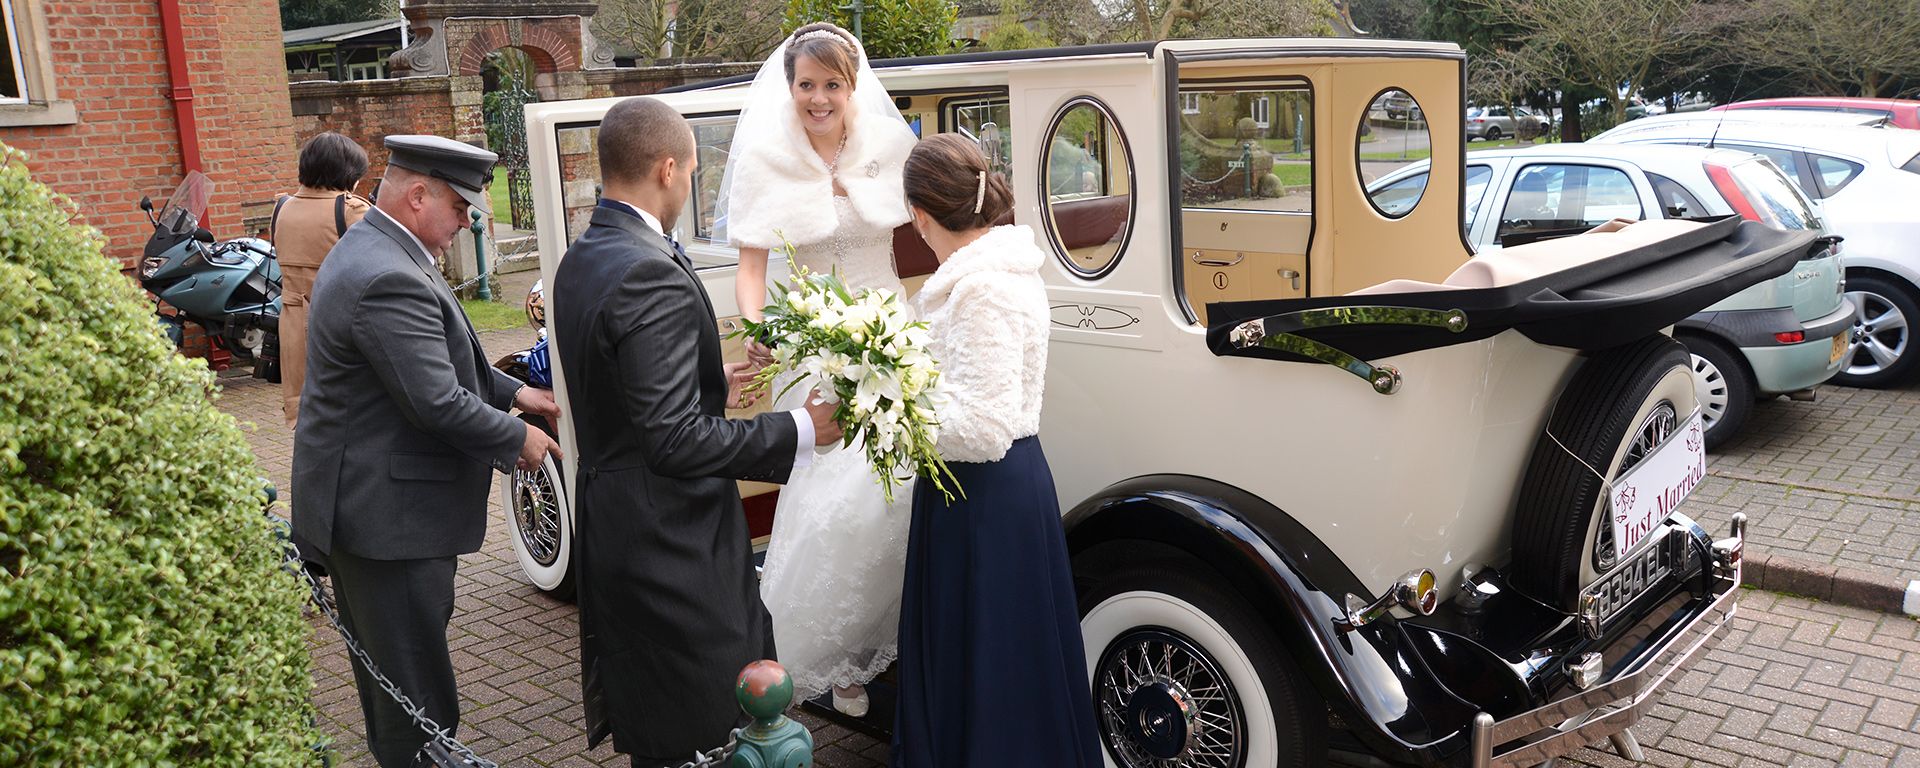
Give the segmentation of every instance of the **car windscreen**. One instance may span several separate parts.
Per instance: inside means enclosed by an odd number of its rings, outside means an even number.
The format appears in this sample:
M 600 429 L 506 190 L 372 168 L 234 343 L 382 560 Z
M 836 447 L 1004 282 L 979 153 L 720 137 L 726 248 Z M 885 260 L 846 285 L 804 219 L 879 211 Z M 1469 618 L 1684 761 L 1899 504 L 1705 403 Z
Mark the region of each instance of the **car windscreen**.
M 1808 202 L 1774 164 L 1756 159 L 1735 164 L 1729 171 L 1747 196 L 1764 223 L 1782 229 L 1819 229 L 1820 225 Z

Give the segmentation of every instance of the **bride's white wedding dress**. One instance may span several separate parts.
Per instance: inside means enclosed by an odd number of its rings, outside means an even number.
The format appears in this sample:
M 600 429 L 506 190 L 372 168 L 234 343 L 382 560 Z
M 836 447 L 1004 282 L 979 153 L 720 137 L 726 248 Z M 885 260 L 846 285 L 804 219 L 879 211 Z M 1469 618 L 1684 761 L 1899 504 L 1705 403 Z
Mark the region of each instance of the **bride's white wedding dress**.
M 763 571 L 762 598 L 772 617 L 779 661 L 789 671 L 798 697 L 812 698 L 837 685 L 864 684 L 884 670 L 897 656 L 897 631 L 907 532 L 911 514 L 912 483 L 894 488 L 894 504 L 887 505 L 877 478 L 857 444 L 816 457 L 811 465 L 795 471 L 780 493 Z M 847 196 L 832 198 L 838 224 L 830 236 L 814 243 L 796 246 L 795 262 L 817 273 L 835 269 L 850 288 L 888 289 L 905 302 L 904 291 L 892 263 L 892 230 L 867 224 L 856 214 Z M 778 411 L 800 407 L 808 386 L 796 386 L 774 406 Z

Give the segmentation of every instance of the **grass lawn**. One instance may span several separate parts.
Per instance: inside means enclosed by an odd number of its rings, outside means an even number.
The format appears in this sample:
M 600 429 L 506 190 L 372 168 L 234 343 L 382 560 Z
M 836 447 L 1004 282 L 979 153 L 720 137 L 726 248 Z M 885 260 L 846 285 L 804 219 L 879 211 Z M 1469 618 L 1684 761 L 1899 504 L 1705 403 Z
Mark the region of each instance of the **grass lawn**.
M 1431 151 L 1428 147 L 1403 151 L 1362 151 L 1359 156 L 1363 161 L 1392 161 L 1396 160 L 1415 161 L 1431 158 Z M 1289 140 L 1279 140 L 1269 139 L 1262 142 L 1280 160 L 1310 160 L 1310 153 L 1294 153 L 1290 151 L 1293 143 Z M 1490 142 L 1483 140 L 1470 141 L 1466 148 L 1468 152 L 1483 150 L 1526 146 L 1513 137 L 1507 137 L 1499 140 Z M 1542 144 L 1550 142 L 1537 139 L 1531 144 Z M 1363 142 L 1363 148 L 1373 142 Z
M 490 201 L 494 218 L 503 222 L 511 222 L 511 204 L 507 180 L 507 169 L 503 166 L 496 165 L 492 182 L 489 188 Z
M 1309 186 L 1311 182 L 1311 165 L 1303 164 L 1275 164 L 1272 171 L 1281 181 L 1282 185 L 1289 188 L 1294 187 Z
M 523 325 L 527 322 L 523 307 L 509 305 L 499 301 L 486 301 L 475 299 L 461 300 L 462 307 L 473 327 L 478 332 L 507 329 Z

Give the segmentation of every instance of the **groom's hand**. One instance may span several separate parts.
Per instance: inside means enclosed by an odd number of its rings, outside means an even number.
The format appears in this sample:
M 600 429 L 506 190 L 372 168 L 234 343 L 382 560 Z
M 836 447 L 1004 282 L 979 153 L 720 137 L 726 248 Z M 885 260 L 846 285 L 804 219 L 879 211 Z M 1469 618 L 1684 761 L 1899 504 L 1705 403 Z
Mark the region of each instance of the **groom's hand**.
M 764 394 L 763 390 L 746 391 L 745 386 L 752 381 L 757 372 L 758 366 L 751 362 L 728 363 L 724 367 L 729 384 L 729 388 L 726 407 L 730 409 L 748 408 L 758 402 Z
M 805 406 L 814 425 L 816 446 L 830 446 L 841 441 L 843 433 L 839 424 L 834 418 L 834 414 L 837 409 L 837 404 L 824 402 L 817 390 L 811 390 L 807 398 Z
M 524 412 L 543 416 L 556 421 L 561 414 L 551 390 L 528 385 L 520 388 L 515 394 L 514 405 Z

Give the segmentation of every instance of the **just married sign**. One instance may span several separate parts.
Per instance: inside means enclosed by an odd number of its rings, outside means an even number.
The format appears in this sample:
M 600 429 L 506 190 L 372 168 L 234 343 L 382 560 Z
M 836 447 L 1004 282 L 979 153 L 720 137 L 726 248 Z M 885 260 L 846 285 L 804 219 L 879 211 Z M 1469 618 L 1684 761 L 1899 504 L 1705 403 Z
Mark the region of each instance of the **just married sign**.
M 1679 504 L 1705 477 L 1706 460 L 1703 422 L 1697 411 L 1683 427 L 1672 435 L 1650 455 L 1613 484 L 1611 514 L 1615 555 L 1619 557 L 1634 550 L 1642 540 L 1678 508 Z

